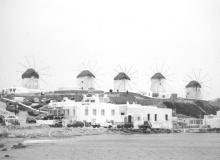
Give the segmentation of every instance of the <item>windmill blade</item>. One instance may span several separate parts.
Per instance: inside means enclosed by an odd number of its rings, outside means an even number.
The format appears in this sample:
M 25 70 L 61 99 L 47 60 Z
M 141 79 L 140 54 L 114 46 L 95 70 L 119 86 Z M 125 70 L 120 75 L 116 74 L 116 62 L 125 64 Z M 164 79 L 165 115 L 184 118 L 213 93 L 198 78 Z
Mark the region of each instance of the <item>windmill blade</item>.
M 156 62 L 156 72 L 159 72 L 158 68 L 158 64 Z
M 47 86 L 48 86 L 48 84 L 43 78 L 39 79 Z
M 130 72 L 130 76 L 132 76 L 138 72 L 136 69 L 135 72 L 134 70 L 131 74 Z
M 20 73 L 19 74 L 23 73 L 23 71 L 17 70 L 16 69 L 16 73 Z
M 196 81 L 198 81 L 197 75 L 196 74 L 194 70 L 193 69 L 193 73 Z
M 41 68 L 37 71 L 41 72 L 49 69 L 51 68 L 48 66 Z
M 170 74 L 166 74 L 166 77 L 175 76 L 177 74 L 173 73 L 168 73 Z
M 206 85 L 203 85 L 201 86 L 209 89 L 212 89 L 212 87 Z
M 124 71 L 120 64 L 119 63 L 119 67 L 121 71 L 121 72 L 125 72 Z
M 156 73 L 155 68 L 151 67 L 150 69 L 152 73 L 152 74 Z
M 209 77 L 207 72 L 204 76 L 203 75 L 201 79 L 206 79 L 204 78 Z
M 30 69 L 31 65 L 27 57 L 28 56 L 25 56 L 25 60 L 28 65 L 28 69 L 29 67 Z
M 202 69 L 199 69 L 198 78 L 199 81 L 201 77 L 201 73 Z
M 160 70 L 161 70 L 162 74 L 164 71 L 165 63 L 163 63 Z
M 210 79 L 205 81 L 200 81 L 199 83 L 203 84 L 206 83 L 210 82 L 211 80 Z
M 132 79 L 137 79 L 139 77 L 135 76 L 129 76 L 131 80 Z
M 131 69 L 132 71 L 133 66 L 131 65 L 128 70 L 127 73 L 130 74 Z
M 116 73 L 117 74 L 121 71 L 116 70 L 118 69 L 113 69 Z
M 33 54 L 32 56 L 33 66 L 35 69 L 37 67 L 36 64 L 35 58 Z
M 130 83 L 134 84 L 132 85 L 137 85 L 134 81 L 130 81 Z
M 185 75 L 190 79 L 190 81 L 195 79 L 193 78 L 189 75 Z
M 22 67 L 26 69 L 30 68 L 24 64 L 19 62 L 18 64 Z

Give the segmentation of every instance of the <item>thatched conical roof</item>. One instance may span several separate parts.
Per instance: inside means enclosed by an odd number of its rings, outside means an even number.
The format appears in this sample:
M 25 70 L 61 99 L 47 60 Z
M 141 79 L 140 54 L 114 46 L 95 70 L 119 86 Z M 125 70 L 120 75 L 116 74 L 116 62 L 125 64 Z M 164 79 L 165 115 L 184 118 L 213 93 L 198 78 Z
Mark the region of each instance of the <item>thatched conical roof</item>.
M 200 83 L 197 81 L 193 80 L 189 82 L 185 87 L 186 88 L 201 88 L 202 87 Z
M 86 77 L 91 77 L 95 78 L 95 75 L 88 70 L 84 70 L 78 74 L 77 77 L 77 78 Z
M 32 78 L 33 77 L 39 79 L 39 75 L 37 71 L 36 71 L 32 68 L 30 68 L 26 70 L 22 75 L 22 79 L 27 78 Z
M 118 74 L 118 75 L 114 77 L 114 80 L 130 80 L 130 78 L 126 73 L 122 72 L 121 72 L 119 73 Z
M 152 79 L 160 79 L 158 80 L 162 79 L 166 79 L 162 74 L 158 72 L 159 73 L 155 73 L 151 78 Z

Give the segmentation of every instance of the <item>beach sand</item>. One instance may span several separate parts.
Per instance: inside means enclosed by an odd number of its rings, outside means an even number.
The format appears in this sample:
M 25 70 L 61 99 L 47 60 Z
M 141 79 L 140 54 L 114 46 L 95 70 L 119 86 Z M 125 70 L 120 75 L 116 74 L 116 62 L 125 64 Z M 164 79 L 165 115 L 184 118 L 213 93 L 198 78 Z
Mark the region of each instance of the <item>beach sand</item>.
M 204 160 L 220 160 L 220 154 L 219 150 L 220 146 L 220 134 L 212 133 L 206 134 L 148 134 L 150 135 L 136 134 L 129 135 L 115 134 L 89 135 L 85 136 L 78 136 L 70 138 L 37 138 L 31 139 L 5 138 L 3 141 L 11 145 L 15 143 L 21 142 L 27 147 L 19 149 L 11 149 L 7 151 L 0 151 L 1 159 L 26 160 L 63 160 L 97 160 L 101 159 L 106 160 L 115 159 L 120 160 L 137 159 L 144 160 L 142 159 L 157 160 L 193 160 L 197 159 Z M 4 157 L 7 153 L 10 157 Z

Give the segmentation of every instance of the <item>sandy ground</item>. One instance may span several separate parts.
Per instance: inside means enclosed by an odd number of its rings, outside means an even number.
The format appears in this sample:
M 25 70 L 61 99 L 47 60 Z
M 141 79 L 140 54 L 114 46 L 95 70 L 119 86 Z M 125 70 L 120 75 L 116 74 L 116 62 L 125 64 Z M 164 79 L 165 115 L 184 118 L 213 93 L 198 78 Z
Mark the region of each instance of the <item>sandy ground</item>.
M 214 133 L 210 134 L 167 134 L 135 135 L 108 134 L 96 135 L 78 136 L 70 138 L 36 138 L 32 139 L 16 138 L 5 139 L 0 142 L 7 143 L 7 148 L 16 143 L 22 142 L 27 147 L 19 149 L 10 149 L 7 151 L 0 151 L 0 159 L 23 160 L 61 160 L 100 160 L 110 160 L 116 159 L 120 160 L 137 159 L 144 160 L 142 159 L 157 160 L 193 160 L 197 159 L 202 160 L 220 160 L 220 134 Z M 9 155 L 9 157 L 4 157 L 4 155 Z

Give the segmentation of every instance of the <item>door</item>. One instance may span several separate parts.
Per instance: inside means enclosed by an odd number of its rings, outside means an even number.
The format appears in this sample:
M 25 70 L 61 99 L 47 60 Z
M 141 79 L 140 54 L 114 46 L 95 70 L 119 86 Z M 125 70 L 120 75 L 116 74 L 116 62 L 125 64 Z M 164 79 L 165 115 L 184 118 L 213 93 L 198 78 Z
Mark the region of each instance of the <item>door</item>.
M 132 123 L 132 116 L 130 114 L 128 117 L 128 123 Z

